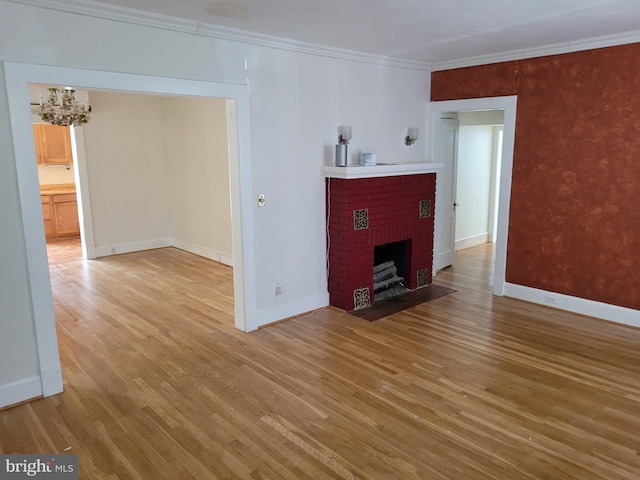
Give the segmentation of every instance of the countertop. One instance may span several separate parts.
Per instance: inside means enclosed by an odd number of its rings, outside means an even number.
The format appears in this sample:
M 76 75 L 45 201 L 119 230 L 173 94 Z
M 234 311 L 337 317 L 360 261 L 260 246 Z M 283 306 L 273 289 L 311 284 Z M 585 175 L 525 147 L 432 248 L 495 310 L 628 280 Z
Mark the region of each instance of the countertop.
M 40 185 L 40 195 L 67 194 L 76 193 L 76 189 L 74 184 L 61 184 L 57 185 Z

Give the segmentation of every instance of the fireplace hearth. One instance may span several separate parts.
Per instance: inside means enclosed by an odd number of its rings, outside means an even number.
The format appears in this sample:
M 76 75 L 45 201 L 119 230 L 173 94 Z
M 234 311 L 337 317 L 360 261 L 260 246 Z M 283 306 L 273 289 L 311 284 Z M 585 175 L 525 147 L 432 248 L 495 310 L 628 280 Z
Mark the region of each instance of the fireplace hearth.
M 395 293 L 393 289 L 415 290 L 430 284 L 433 259 L 433 247 L 435 188 L 435 171 L 440 165 L 436 164 L 431 173 L 397 174 L 360 178 L 352 178 L 340 173 L 335 175 L 348 178 L 336 178 L 328 174 L 326 182 L 327 204 L 329 291 L 331 305 L 349 311 L 368 307 L 375 301 Z M 381 270 L 373 272 L 376 267 Z

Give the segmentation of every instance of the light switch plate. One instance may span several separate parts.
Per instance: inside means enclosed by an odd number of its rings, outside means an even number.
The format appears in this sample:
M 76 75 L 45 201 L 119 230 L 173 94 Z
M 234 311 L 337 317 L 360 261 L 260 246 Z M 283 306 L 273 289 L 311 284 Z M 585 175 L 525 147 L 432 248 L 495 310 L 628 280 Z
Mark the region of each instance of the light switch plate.
M 258 194 L 258 207 L 264 207 L 266 203 L 265 195 L 263 194 Z

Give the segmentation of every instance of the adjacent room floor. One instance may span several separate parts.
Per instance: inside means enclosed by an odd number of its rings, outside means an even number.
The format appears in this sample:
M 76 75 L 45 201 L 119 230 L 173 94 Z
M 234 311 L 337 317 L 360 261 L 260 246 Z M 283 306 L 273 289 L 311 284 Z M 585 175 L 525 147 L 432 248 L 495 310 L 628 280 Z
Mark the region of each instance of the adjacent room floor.
M 456 265 L 437 274 L 435 282 L 458 291 L 372 323 L 331 307 L 304 318 L 293 319 L 245 335 L 233 327 L 232 268 L 172 248 L 54 264 L 50 266 L 65 390 L 62 394 L 0 411 L 0 453 L 78 453 L 81 478 L 92 479 L 457 479 L 640 479 L 640 330 L 489 294 L 493 256 L 490 244 L 459 252 Z
M 62 263 L 67 263 L 77 261 L 82 259 L 82 255 L 81 242 L 79 237 L 65 237 L 61 238 L 47 240 L 46 245 L 49 265 L 56 265 Z

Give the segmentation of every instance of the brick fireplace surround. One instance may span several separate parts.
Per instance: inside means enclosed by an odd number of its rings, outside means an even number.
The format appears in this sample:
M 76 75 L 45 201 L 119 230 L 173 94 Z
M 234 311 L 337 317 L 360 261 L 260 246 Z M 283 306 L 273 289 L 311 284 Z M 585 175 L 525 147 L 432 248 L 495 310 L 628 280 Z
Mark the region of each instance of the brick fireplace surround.
M 405 286 L 412 290 L 431 284 L 433 256 L 435 195 L 436 171 L 441 164 L 422 164 L 412 170 L 404 166 L 340 167 L 325 167 L 328 233 L 329 291 L 331 305 L 349 311 L 366 307 L 373 303 L 373 272 L 375 247 L 395 242 L 405 241 L 405 263 L 404 268 Z

